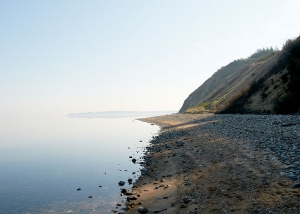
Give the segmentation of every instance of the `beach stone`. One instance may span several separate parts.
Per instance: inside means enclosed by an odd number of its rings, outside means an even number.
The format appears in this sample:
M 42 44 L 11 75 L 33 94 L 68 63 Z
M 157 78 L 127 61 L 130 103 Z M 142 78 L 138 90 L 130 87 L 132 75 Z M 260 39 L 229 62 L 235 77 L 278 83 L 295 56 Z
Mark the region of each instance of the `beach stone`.
M 186 208 L 187 206 L 187 204 L 186 203 L 182 203 L 180 206 L 180 208 Z
M 137 160 L 134 158 L 132 160 L 133 163 L 136 163 Z
M 190 186 L 191 184 L 188 180 L 185 184 L 185 186 Z
M 133 195 L 137 193 L 134 191 L 130 191 L 126 190 L 128 191 L 124 194 L 127 195 Z
M 137 200 L 137 197 L 133 196 L 129 196 L 128 198 L 127 196 L 127 200 Z
M 190 202 L 191 200 L 191 198 L 190 200 L 188 196 L 186 196 L 183 198 L 183 202 L 186 204 Z
M 136 203 L 134 202 L 127 202 L 127 206 L 130 206 L 132 208 L 136 206 Z
M 143 207 L 139 207 L 138 209 L 138 213 L 139 213 L 143 214 L 148 213 L 148 209 Z
M 118 182 L 119 186 L 124 186 L 125 185 L 125 181 L 120 181 Z
M 292 186 L 294 188 L 300 188 L 300 183 L 297 183 Z

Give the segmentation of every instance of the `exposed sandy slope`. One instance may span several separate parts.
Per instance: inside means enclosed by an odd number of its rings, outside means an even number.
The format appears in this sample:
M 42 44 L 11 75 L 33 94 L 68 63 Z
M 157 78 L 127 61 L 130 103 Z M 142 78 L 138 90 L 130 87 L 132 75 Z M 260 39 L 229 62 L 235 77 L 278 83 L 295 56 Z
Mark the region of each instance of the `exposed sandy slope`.
M 136 204 L 142 202 L 142 205 L 136 205 L 125 213 L 137 213 L 137 208 L 142 206 L 148 209 L 150 213 L 164 209 L 161 213 L 245 213 L 300 213 L 300 193 L 299 188 L 291 188 L 297 182 L 279 174 L 287 167 L 269 152 L 262 150 L 256 151 L 252 149 L 250 140 L 244 139 L 234 139 L 221 134 L 214 129 L 201 129 L 207 122 L 201 122 L 201 119 L 209 118 L 212 114 L 200 115 L 174 114 L 172 115 L 140 119 L 143 121 L 161 126 L 162 132 L 160 140 L 152 143 L 152 151 L 147 154 L 147 174 L 141 177 L 137 182 L 138 188 L 134 188 L 140 196 L 137 201 L 130 201 Z M 163 133 L 174 133 L 173 137 L 163 137 Z M 169 188 L 161 187 L 154 189 L 162 183 Z M 168 175 L 173 177 L 163 177 Z M 168 199 L 163 199 L 166 195 Z

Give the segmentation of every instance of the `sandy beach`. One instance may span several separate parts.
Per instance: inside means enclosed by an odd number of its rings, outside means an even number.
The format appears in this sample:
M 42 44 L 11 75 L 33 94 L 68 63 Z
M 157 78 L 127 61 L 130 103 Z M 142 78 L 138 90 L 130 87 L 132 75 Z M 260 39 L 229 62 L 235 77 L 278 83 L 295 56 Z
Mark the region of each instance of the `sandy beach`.
M 162 213 L 267 213 L 300 213 L 300 198 L 299 181 L 300 165 L 299 161 L 300 151 L 300 116 L 246 115 L 224 115 L 202 114 L 197 115 L 185 114 L 173 114 L 171 115 L 139 119 L 147 123 L 159 125 L 161 129 L 159 136 L 154 137 L 145 155 L 143 174 L 133 186 L 137 200 L 130 200 L 127 204 L 128 209 L 125 213 L 133 214 L 138 213 Z

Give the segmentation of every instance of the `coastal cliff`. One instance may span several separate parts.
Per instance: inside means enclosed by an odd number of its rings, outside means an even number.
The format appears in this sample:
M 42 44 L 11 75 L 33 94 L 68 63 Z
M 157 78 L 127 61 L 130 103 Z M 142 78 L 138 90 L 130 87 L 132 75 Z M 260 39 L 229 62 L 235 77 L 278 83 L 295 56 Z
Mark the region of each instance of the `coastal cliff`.
M 193 92 L 189 96 L 185 101 L 179 112 L 182 113 L 200 113 L 204 112 L 223 113 L 253 113 L 290 114 L 299 112 L 300 104 L 300 90 L 297 86 L 300 82 L 300 36 L 296 39 L 287 41 L 281 51 L 275 50 L 273 48 L 261 49 L 247 58 L 236 60 L 221 68 L 216 72 L 198 88 Z

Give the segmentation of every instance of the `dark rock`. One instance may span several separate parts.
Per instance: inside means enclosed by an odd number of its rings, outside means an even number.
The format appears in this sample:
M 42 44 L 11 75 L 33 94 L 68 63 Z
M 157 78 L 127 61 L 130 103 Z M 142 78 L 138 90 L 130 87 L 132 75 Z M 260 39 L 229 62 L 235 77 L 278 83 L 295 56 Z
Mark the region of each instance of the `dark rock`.
M 133 200 L 137 200 L 137 197 L 133 196 L 129 196 L 128 198 L 127 196 L 127 202 L 129 199 L 129 201 Z
M 155 210 L 154 213 L 159 213 L 160 212 L 168 210 L 166 209 L 168 208 L 163 208 L 165 209 Z
M 143 207 L 139 207 L 138 209 L 138 213 L 139 213 L 143 214 L 148 213 L 148 209 Z
M 125 181 L 119 181 L 118 185 L 119 183 L 119 186 L 124 186 L 125 185 Z
M 186 204 L 190 202 L 192 200 L 188 198 L 190 197 L 185 196 L 183 199 L 183 202 Z
M 130 191 L 126 190 L 128 191 L 124 194 L 127 195 L 133 195 L 137 193 L 134 191 Z
M 81 189 L 82 188 L 77 188 L 77 191 L 80 191 Z
M 292 186 L 294 188 L 300 188 L 300 183 L 297 183 Z
M 134 163 L 137 161 L 134 157 L 132 160 L 133 164 Z
M 183 203 L 180 205 L 180 208 L 186 208 L 187 206 L 187 204 Z

